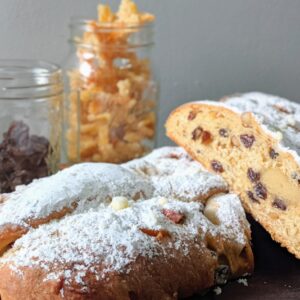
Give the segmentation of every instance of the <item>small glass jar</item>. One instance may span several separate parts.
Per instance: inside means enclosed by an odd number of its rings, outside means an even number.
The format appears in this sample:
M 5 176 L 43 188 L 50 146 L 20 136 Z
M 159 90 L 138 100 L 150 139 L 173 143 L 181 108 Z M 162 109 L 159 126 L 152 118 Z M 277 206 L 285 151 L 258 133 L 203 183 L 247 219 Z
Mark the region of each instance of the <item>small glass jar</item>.
M 43 177 L 57 170 L 60 157 L 61 133 L 62 122 L 61 113 L 63 87 L 61 70 L 56 66 L 47 62 L 28 60 L 0 60 L 0 193 L 4 193 L 13 191 L 17 185 L 30 183 L 33 179 Z
M 101 23 L 79 19 L 72 19 L 71 26 L 71 50 L 65 65 L 66 98 L 65 105 L 65 127 L 64 134 L 66 159 L 68 163 L 84 161 L 121 163 L 143 155 L 154 148 L 156 134 L 156 112 L 158 97 L 158 85 L 155 79 L 151 56 L 153 45 L 153 24 L 149 23 L 137 26 L 128 26 L 116 27 L 109 23 Z

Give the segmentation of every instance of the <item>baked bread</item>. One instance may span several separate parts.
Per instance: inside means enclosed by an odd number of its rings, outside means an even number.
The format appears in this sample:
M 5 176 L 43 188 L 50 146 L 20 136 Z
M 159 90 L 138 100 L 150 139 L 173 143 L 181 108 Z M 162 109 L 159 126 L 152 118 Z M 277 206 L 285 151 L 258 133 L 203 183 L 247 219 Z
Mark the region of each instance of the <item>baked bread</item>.
M 246 210 L 271 234 L 272 238 L 285 247 L 298 258 L 300 258 L 300 161 L 299 155 L 300 147 L 300 105 L 275 96 L 255 92 L 223 98 L 223 102 L 203 101 L 184 104 L 172 112 L 166 124 L 167 135 L 180 146 L 184 147 L 191 156 L 200 162 L 208 169 L 222 175 L 227 182 L 233 192 L 238 193 Z
M 0 208 L 0 216 L 6 218 L 6 228 L 14 229 L 13 219 L 36 221 L 41 225 L 31 226 L 29 221 L 20 222 L 24 229 L 22 234 L 9 249 L 3 250 L 4 253 L 0 259 L 0 295 L 2 300 L 27 299 L 173 299 L 190 296 L 216 284 L 223 284 L 227 280 L 253 271 L 253 259 L 250 243 L 250 229 L 238 197 L 227 193 L 227 186 L 221 177 L 203 170 L 199 163 L 192 160 L 181 148 L 164 148 L 155 151 L 148 156 L 119 166 L 103 164 L 81 164 L 62 171 L 56 175 L 37 181 L 14 193 L 5 195 L 5 199 Z M 29 202 L 25 196 L 27 188 L 49 200 L 46 210 L 46 200 Z M 31 215 L 10 215 L 7 207 L 16 210 L 24 205 L 25 201 Z M 66 199 L 72 190 L 71 200 L 58 205 L 57 198 Z M 55 211 L 60 211 L 67 207 L 69 212 L 52 217 Z M 37 205 L 43 206 L 43 213 L 37 213 Z M 57 184 L 57 175 L 61 181 L 61 185 Z M 93 179 L 91 183 L 83 177 Z M 47 190 L 39 191 L 47 185 Z M 40 223 L 41 218 L 47 224 Z M 89 183 L 89 190 L 84 190 Z

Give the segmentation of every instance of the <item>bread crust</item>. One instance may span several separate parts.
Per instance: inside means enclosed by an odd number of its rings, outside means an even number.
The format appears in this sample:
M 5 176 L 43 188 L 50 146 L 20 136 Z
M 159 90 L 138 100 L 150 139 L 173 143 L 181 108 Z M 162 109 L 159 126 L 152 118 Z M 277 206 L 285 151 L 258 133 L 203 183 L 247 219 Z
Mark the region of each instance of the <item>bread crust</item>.
M 48 224 L 42 224 L 24 233 L 0 259 L 0 295 L 2 300 L 65 299 L 106 299 L 176 299 L 190 296 L 218 284 L 224 284 L 227 280 L 251 273 L 254 265 L 250 241 L 250 228 L 237 196 L 232 194 L 226 194 L 227 186 L 220 177 L 208 174 L 199 164 L 191 160 L 182 149 L 175 148 L 163 148 L 147 157 L 128 163 L 122 167 L 147 181 L 151 181 L 153 186 L 152 194 L 137 201 L 129 200 L 129 206 L 119 211 L 115 211 L 110 204 L 103 203 L 93 210 L 88 206 L 83 210 L 62 216 L 57 220 L 49 220 Z M 172 192 L 179 179 L 182 185 Z M 195 182 L 190 182 L 191 174 Z M 208 182 L 203 185 L 204 178 Z M 208 207 L 210 213 L 206 214 Z M 171 186 L 171 190 L 166 189 Z

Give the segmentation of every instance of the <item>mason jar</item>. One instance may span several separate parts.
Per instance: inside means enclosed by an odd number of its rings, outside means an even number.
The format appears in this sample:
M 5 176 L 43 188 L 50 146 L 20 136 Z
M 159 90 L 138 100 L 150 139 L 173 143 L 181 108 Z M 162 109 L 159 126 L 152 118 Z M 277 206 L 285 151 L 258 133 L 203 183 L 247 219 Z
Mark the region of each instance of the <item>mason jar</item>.
M 43 177 L 56 171 L 60 158 L 61 132 L 62 123 L 61 113 L 63 85 L 62 80 L 62 74 L 60 68 L 55 65 L 46 62 L 30 60 L 0 60 L 0 193 L 4 193 L 13 191 L 17 185 L 26 184 L 30 183 L 33 179 Z
M 71 25 L 70 52 L 64 64 L 65 73 L 66 93 L 64 109 L 64 140 L 65 158 L 67 163 L 73 163 L 83 161 L 121 163 L 139 157 L 152 150 L 155 144 L 156 132 L 156 113 L 158 97 L 158 85 L 156 80 L 151 56 L 154 43 L 153 38 L 153 24 L 146 24 L 135 26 L 125 26 L 119 27 L 111 24 L 79 19 L 72 19 Z

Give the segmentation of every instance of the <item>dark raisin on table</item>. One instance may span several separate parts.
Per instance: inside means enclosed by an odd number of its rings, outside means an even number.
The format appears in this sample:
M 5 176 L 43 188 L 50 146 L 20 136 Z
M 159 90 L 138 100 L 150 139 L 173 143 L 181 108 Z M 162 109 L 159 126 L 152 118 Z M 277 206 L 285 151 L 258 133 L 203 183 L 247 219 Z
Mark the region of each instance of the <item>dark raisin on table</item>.
M 47 159 L 50 146 L 49 142 L 45 137 L 34 135 L 30 135 L 29 127 L 24 122 L 16 121 L 11 124 L 7 132 L 3 133 L 3 140 L 0 144 L 0 193 L 6 193 L 14 191 L 17 185 L 26 184 L 30 183 L 34 179 L 43 177 L 48 175 L 48 170 Z

